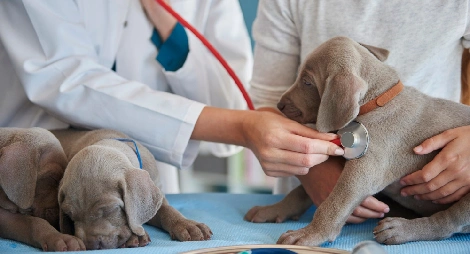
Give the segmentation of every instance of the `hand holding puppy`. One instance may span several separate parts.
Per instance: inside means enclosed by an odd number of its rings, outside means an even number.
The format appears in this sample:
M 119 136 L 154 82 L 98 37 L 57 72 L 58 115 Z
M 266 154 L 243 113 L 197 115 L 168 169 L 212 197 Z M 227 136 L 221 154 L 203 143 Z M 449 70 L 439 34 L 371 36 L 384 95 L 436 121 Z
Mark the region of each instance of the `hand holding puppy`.
M 401 184 L 407 186 L 402 189 L 401 194 L 404 196 L 414 195 L 415 199 L 432 200 L 436 203 L 443 204 L 451 203 L 459 200 L 470 191 L 470 151 L 469 147 L 470 141 L 470 125 L 448 130 L 440 134 L 426 140 L 420 145 L 414 148 L 414 152 L 421 155 L 428 154 L 433 151 L 442 149 L 436 157 L 421 170 L 406 176 L 401 179 Z

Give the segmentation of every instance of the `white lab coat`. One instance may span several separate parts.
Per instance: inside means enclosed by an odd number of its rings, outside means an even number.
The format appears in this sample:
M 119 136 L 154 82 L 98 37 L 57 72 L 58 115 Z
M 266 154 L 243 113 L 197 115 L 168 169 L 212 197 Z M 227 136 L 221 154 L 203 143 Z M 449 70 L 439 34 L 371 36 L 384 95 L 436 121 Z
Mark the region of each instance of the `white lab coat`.
M 221 65 L 197 38 L 187 29 L 190 51 L 184 66 L 175 72 L 166 72 L 155 59 L 157 50 L 150 40 L 153 28 L 143 11 L 139 0 L 50 0 L 46 1 L 30 0 L 1 0 L 0 8 L 0 126 L 32 127 L 37 126 L 49 129 L 63 128 L 71 125 L 88 128 L 110 128 L 124 132 L 147 146 L 158 160 L 183 168 L 191 164 L 197 154 L 199 142 L 189 141 L 195 122 L 205 104 L 224 108 L 245 109 L 246 104 L 239 90 Z M 176 11 L 203 33 L 225 58 L 243 82 L 247 84 L 251 76 L 252 62 L 251 47 L 238 0 L 172 0 L 171 4 Z M 219 145 L 219 155 L 227 155 L 231 152 Z M 117 74 L 110 69 L 116 60 Z

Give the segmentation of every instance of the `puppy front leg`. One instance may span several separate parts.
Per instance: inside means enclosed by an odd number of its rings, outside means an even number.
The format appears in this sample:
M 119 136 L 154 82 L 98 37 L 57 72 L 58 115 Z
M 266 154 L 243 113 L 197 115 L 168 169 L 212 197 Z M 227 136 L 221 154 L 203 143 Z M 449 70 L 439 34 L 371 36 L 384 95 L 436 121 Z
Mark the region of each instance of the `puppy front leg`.
M 175 240 L 176 239 L 180 241 L 192 241 L 209 240 L 212 235 L 210 228 L 206 225 L 186 218 L 178 211 L 176 209 L 169 205 L 168 201 L 164 198 L 161 206 L 157 213 L 147 224 L 161 228 L 167 231 L 170 235 L 171 239 Z
M 42 249 L 45 251 L 74 251 L 85 250 L 85 246 L 81 239 L 74 236 L 60 233 L 51 225 L 45 220 L 41 218 L 17 213 L 12 213 L 3 209 L 0 209 L 0 237 L 17 241 L 22 242 L 31 246 Z
M 285 233 L 279 238 L 278 243 L 283 244 L 291 244 L 311 246 L 316 246 L 321 244 L 326 241 L 333 241 L 340 232 L 348 217 L 359 204 L 368 196 L 374 194 L 379 191 L 381 187 L 388 185 L 381 183 L 382 179 L 378 173 L 372 174 L 368 171 L 367 160 L 353 160 L 346 163 L 345 167 L 333 190 L 325 201 L 318 207 L 310 224 L 304 228 L 294 231 L 289 231 Z M 380 165 L 374 165 L 374 172 L 380 172 Z

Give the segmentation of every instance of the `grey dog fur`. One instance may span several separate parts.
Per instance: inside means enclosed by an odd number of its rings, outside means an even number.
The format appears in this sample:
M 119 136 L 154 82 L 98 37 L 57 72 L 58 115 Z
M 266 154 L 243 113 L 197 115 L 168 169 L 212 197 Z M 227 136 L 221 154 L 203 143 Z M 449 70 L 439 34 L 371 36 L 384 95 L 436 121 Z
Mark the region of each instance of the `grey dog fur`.
M 53 251 L 76 250 L 84 250 L 84 244 L 77 238 L 72 236 L 59 233 L 59 208 L 57 198 L 58 187 L 67 163 L 67 159 L 59 141 L 47 130 L 40 128 L 0 128 L 0 237 L 16 240 L 44 250 Z
M 181 241 L 206 240 L 210 238 L 212 233 L 206 225 L 187 219 L 170 205 L 159 188 L 158 170 L 153 156 L 148 149 L 136 142 L 142 159 L 143 171 L 139 167 L 139 163 L 133 143 L 115 140 L 119 138 L 130 138 L 121 132 L 106 129 L 90 131 L 68 129 L 52 131 L 60 141 L 69 161 L 59 188 L 59 203 L 61 210 L 61 231 L 73 234 L 83 240 L 88 249 L 106 249 L 124 246 L 140 246 L 131 244 L 138 238 L 138 242 L 147 241 L 148 236 L 142 225 L 146 223 L 166 230 L 173 238 Z
M 416 155 L 412 149 L 431 137 L 457 127 L 470 125 L 470 107 L 452 101 L 430 97 L 411 87 L 405 87 L 403 91 L 387 104 L 358 117 L 360 106 L 375 98 L 395 85 L 400 79 L 396 71 L 384 62 L 388 55 L 387 50 L 358 43 L 346 37 L 335 37 L 323 43 L 308 56 L 302 65 L 295 83 L 283 95 L 278 106 L 286 116 L 303 124 L 314 123 L 320 132 L 331 132 L 342 128 L 354 120 L 364 124 L 368 130 L 371 139 L 367 153 L 361 158 L 347 161 L 334 189 L 327 198 L 317 209 L 311 222 L 305 228 L 284 233 L 279 239 L 278 243 L 316 246 L 326 241 L 334 241 L 339 234 L 348 217 L 353 211 L 368 196 L 381 192 L 405 207 L 424 217 L 409 220 L 398 217 L 388 217 L 380 221 L 374 230 L 375 238 L 378 242 L 386 244 L 399 244 L 412 241 L 445 239 L 456 233 L 468 233 L 470 221 L 470 194 L 450 205 L 441 205 L 400 195 L 399 178 L 421 169 L 436 156 L 437 151 L 424 155 Z M 246 214 L 245 219 L 254 222 L 275 221 L 279 222 L 302 214 L 312 203 L 300 185 L 278 203 L 270 206 L 253 208 Z

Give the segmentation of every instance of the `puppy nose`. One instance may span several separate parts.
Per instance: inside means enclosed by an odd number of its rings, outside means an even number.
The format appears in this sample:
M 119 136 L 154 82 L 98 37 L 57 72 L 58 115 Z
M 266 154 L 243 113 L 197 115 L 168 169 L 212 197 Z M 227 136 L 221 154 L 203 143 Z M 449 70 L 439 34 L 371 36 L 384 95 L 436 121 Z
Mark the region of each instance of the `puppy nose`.
M 281 111 L 285 108 L 286 104 L 284 102 L 280 101 L 279 103 L 278 101 L 277 108 Z

